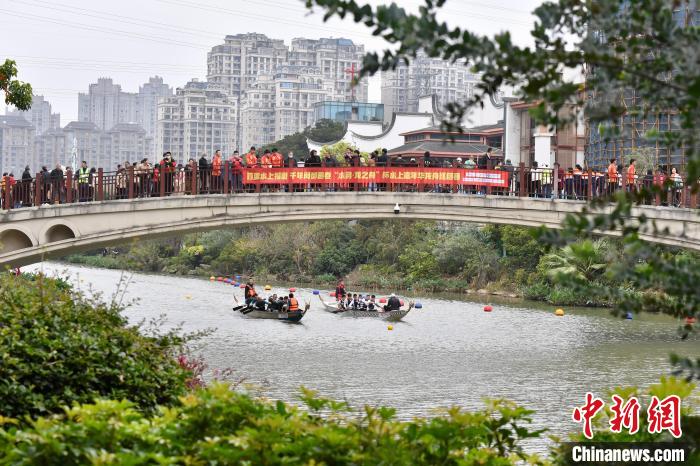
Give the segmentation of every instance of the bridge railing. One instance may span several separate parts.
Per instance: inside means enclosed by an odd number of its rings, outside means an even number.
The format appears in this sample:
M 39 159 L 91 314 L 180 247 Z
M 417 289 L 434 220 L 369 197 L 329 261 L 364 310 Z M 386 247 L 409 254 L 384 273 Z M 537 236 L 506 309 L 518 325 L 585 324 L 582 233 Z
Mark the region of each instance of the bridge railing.
M 331 167 L 324 164 L 312 167 L 291 166 L 283 168 L 258 167 L 237 169 L 227 162 L 218 169 L 201 169 L 195 165 L 182 167 L 160 166 L 145 170 L 134 167 L 108 172 L 98 169 L 87 177 L 78 178 L 68 170 L 63 176 L 52 176 L 49 172 L 39 173 L 31 180 L 15 180 L 4 176 L 0 192 L 0 207 L 6 210 L 48 204 L 67 204 L 95 201 L 209 194 L 235 195 L 239 193 L 272 192 L 308 192 L 369 191 L 456 193 L 466 195 L 488 195 L 585 200 L 606 196 L 619 190 L 640 191 L 644 188 L 655 188 L 652 193 L 639 200 L 643 204 L 698 208 L 698 196 L 678 179 L 674 180 L 660 173 L 643 177 L 613 176 L 592 170 L 564 172 L 561 168 L 532 168 L 523 166 L 503 166 L 493 170 L 466 169 L 456 166 L 425 167 L 421 161 L 412 165 L 391 163 L 377 167 Z

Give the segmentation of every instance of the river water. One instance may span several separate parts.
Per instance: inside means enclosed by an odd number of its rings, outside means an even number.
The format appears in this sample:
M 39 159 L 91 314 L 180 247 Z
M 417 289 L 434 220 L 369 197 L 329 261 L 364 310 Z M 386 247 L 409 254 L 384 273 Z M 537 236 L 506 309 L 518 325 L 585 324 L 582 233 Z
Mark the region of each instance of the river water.
M 643 315 L 627 321 L 612 317 L 605 309 L 566 309 L 565 317 L 555 317 L 551 307 L 530 303 L 494 304 L 492 313 L 483 312 L 483 303 L 422 297 L 423 309 L 412 311 L 403 322 L 394 323 L 392 331 L 380 320 L 342 317 L 324 312 L 310 289 L 299 289 L 296 294 L 313 305 L 300 324 L 250 319 L 231 311 L 234 293 L 241 300 L 242 289 L 202 279 L 141 274 L 46 263 L 31 267 L 46 273 L 66 275 L 83 290 L 93 289 L 110 300 L 120 280 L 128 279 L 124 302 L 134 301 L 125 313 L 133 322 L 165 315 L 167 325 L 183 324 L 185 330 L 217 329 L 203 340 L 200 352 L 212 368 L 233 368 L 238 376 L 261 387 L 266 396 L 294 401 L 300 385 L 315 389 L 325 396 L 347 400 L 356 406 L 368 403 L 395 406 L 402 418 L 431 414 L 435 408 L 457 405 L 470 409 L 482 408 L 484 397 L 505 397 L 536 411 L 533 424 L 560 435 L 578 428 L 570 419 L 572 407 L 583 403 L 586 390 L 606 399 L 606 389 L 620 385 L 646 386 L 669 372 L 668 353 L 700 355 L 700 337 L 681 342 L 677 334 L 678 322 L 663 316 Z

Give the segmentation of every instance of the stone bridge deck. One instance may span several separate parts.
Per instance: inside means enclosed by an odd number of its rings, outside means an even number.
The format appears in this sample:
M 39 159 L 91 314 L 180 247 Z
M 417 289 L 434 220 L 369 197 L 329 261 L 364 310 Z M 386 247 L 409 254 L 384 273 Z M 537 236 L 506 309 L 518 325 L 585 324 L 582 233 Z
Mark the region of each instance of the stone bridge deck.
M 475 196 L 453 193 L 351 192 L 256 193 L 224 195 L 173 196 L 161 198 L 130 199 L 23 208 L 0 213 L 0 265 L 20 266 L 85 250 L 132 241 L 236 226 L 280 222 L 297 222 L 336 219 L 423 219 L 491 224 L 507 224 L 558 228 L 567 214 L 580 211 L 586 204 L 581 201 L 557 200 L 510 196 Z M 646 240 L 700 251 L 700 218 L 696 210 L 670 207 L 641 206 L 634 209 L 633 216 L 644 215 L 655 222 L 659 229 L 668 231 L 655 236 L 643 236 Z M 396 204 L 400 205 L 400 214 L 393 212 Z

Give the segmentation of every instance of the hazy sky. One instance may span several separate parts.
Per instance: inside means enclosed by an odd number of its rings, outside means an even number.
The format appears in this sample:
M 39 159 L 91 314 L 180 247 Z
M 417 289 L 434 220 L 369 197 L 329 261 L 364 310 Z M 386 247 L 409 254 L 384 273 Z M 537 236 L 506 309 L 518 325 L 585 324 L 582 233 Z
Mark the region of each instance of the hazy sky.
M 77 92 L 87 92 L 88 85 L 101 77 L 110 77 L 126 91 L 133 92 L 151 76 L 160 75 L 174 88 L 184 85 L 191 78 L 206 79 L 206 53 L 212 46 L 222 43 L 226 34 L 257 32 L 289 42 L 294 37 L 345 37 L 364 44 L 368 50 L 380 50 L 388 46 L 384 41 L 373 37 L 364 26 L 353 23 L 351 19 L 323 22 L 321 12 L 309 14 L 301 0 L 36 0 L 0 0 L 0 59 L 15 58 L 20 69 L 20 78 L 32 84 L 36 94 L 44 95 L 61 115 L 62 126 L 77 118 Z M 518 42 L 527 42 L 532 21 L 530 13 L 541 0 L 448 0 L 443 16 L 451 23 L 488 35 L 508 29 Z M 370 100 L 379 101 L 379 78 L 375 76 L 370 83 Z M 417 9 L 422 0 L 397 0 L 400 5 L 409 9 Z

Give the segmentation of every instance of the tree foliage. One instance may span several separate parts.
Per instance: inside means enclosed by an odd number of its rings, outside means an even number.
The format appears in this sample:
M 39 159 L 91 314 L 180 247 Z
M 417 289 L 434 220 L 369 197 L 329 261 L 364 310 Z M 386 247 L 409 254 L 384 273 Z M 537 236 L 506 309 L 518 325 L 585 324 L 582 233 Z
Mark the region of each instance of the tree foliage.
M 27 110 L 31 107 L 32 97 L 32 86 L 28 83 L 24 83 L 16 79 L 18 71 L 15 60 L 7 59 L 0 67 L 0 89 L 2 89 L 5 95 L 5 103 L 9 105 L 13 105 L 20 110 Z
M 30 279 L 3 274 L 0 277 L 0 416 L 14 417 L 43 415 L 62 411 L 67 404 L 92 402 L 97 396 L 131 400 L 135 408 L 146 411 L 154 411 L 157 405 L 174 403 L 184 392 L 187 373 L 177 365 L 174 356 L 184 340 L 173 333 L 145 335 L 139 332 L 149 329 L 129 326 L 116 305 L 108 305 L 89 299 L 65 286 L 65 282 L 40 276 Z
M 205 390 L 200 390 L 182 399 L 182 405 L 163 411 L 151 418 L 144 417 L 129 401 L 102 401 L 66 409 L 64 416 L 38 420 L 25 430 L 18 430 L 9 422 L 0 431 L 0 464 L 60 466 L 86 464 L 252 464 L 280 465 L 284 464 L 445 465 L 512 465 L 518 460 L 534 465 L 537 458 L 523 453 L 522 440 L 539 437 L 541 432 L 529 428 L 531 411 L 505 401 L 489 401 L 483 411 L 466 412 L 454 407 L 435 417 L 403 422 L 396 420 L 394 408 L 368 407 L 358 411 L 352 410 L 346 404 L 318 397 L 314 392 L 304 390 L 301 397 L 303 409 L 286 403 L 256 399 L 220 384 Z
M 286 136 L 280 140 L 262 147 L 263 150 L 277 148 L 280 153 L 287 155 L 290 151 L 294 153 L 297 159 L 301 160 L 305 159 L 309 151 L 307 139 L 317 142 L 323 143 L 336 141 L 344 136 L 346 130 L 343 123 L 328 119 L 323 119 L 316 122 L 316 124 L 303 130 Z

